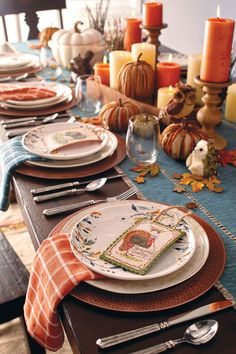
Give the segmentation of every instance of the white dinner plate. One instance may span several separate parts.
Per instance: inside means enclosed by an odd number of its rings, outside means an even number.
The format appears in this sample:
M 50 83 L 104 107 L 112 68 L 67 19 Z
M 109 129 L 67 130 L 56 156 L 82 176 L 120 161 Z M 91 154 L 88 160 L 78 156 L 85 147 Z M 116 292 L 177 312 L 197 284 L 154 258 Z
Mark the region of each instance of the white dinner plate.
M 25 163 L 32 165 L 49 168 L 63 169 L 68 168 L 72 168 L 76 167 L 89 165 L 97 162 L 104 159 L 109 156 L 113 154 L 117 147 L 118 141 L 115 135 L 109 131 L 107 131 L 108 136 L 108 140 L 106 145 L 105 145 L 103 149 L 92 155 L 83 158 L 72 160 L 65 161 L 55 160 L 30 161 L 28 161 Z
M 185 265 L 190 260 L 194 253 L 196 245 L 195 236 L 188 223 L 188 217 L 185 213 L 185 217 L 176 227 L 180 230 L 185 231 L 185 235 L 180 238 L 166 251 L 159 257 L 145 275 L 134 274 L 108 262 L 101 259 L 100 256 L 107 248 L 111 244 L 123 233 L 133 225 L 142 219 L 151 220 L 161 210 L 166 208 L 165 206 L 152 202 L 132 200 L 127 201 L 103 203 L 89 210 L 87 214 L 79 218 L 72 231 L 70 239 L 72 249 L 77 258 L 90 269 L 100 274 L 111 278 L 131 281 L 152 279 L 173 273 Z M 175 226 L 178 220 L 183 216 L 183 212 L 175 207 L 160 215 L 157 223 L 168 226 Z M 149 247 L 155 247 L 155 242 Z M 153 237 L 158 237 L 159 234 Z
M 54 123 L 47 125 L 42 125 L 32 129 L 25 134 L 22 139 L 22 144 L 25 149 L 30 152 L 41 157 L 54 160 L 67 160 L 76 159 L 92 155 L 99 151 L 103 149 L 107 143 L 108 137 L 107 131 L 100 127 L 95 126 L 91 124 L 80 123 L 66 124 L 63 122 L 59 123 Z M 95 132 L 98 134 L 102 141 L 87 142 L 83 142 L 81 145 L 75 144 L 62 148 L 56 153 L 52 153 L 45 144 L 46 137 L 54 135 L 53 139 L 56 140 L 63 141 L 63 143 L 68 141 L 73 142 L 74 134 L 77 140 L 76 128 L 85 128 Z M 71 133 L 68 135 L 67 129 L 71 129 Z
M 50 83 L 42 82 L 44 83 L 39 82 L 32 85 L 30 84 L 32 83 L 26 83 L 28 84 L 23 86 L 37 87 L 40 88 L 45 88 L 55 92 L 56 94 L 55 96 L 47 98 L 31 100 L 24 101 L 10 100 L 6 100 L 6 103 L 9 104 L 20 106 L 31 106 L 35 104 L 38 105 L 43 104 L 50 103 L 56 100 L 67 92 L 68 95 L 72 93 L 71 89 L 67 86 L 62 84 Z M 20 84 L 16 84 L 17 87 Z
M 3 70 L 9 69 L 16 68 L 28 65 L 32 60 L 32 57 L 29 55 L 25 54 L 9 53 L 7 54 L 3 53 L 5 54 L 0 54 L 0 69 L 5 69 Z
M 40 65 L 39 61 L 39 57 L 37 55 L 27 54 L 22 54 L 22 56 L 28 60 L 25 64 L 17 66 L 4 66 L 0 67 L 0 74 L 9 74 L 16 73 L 23 70 L 27 71 L 28 68 L 35 67 Z

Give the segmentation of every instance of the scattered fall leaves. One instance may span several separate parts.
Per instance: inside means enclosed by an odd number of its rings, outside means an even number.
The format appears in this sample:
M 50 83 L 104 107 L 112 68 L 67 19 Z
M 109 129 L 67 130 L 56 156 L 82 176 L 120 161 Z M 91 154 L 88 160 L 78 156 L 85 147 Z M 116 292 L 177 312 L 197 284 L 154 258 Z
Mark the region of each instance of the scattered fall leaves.
M 236 166 L 236 150 L 221 150 L 223 151 L 219 151 L 219 162 L 220 162 L 222 166 L 226 166 L 228 164 L 232 164 L 235 168 Z
M 145 176 L 149 174 L 152 178 L 153 177 L 158 175 L 160 170 L 160 166 L 157 164 L 151 164 L 153 165 L 143 166 L 139 166 L 139 165 L 132 168 L 130 170 L 139 174 L 139 175 L 134 178 L 136 179 L 134 179 L 136 183 L 140 184 L 145 182 Z
M 217 193 L 221 193 L 224 190 L 222 186 L 220 186 L 221 181 L 215 176 L 214 175 L 208 178 L 203 177 L 201 176 L 197 176 L 190 173 L 185 173 L 181 174 L 173 173 L 172 177 L 179 180 L 179 185 L 190 185 L 194 193 L 201 191 L 204 187 L 208 188 L 209 190 Z M 174 187 L 177 188 L 178 186 Z M 178 190 L 173 190 L 176 191 Z
M 185 188 L 179 184 L 177 185 L 173 188 L 173 192 L 180 193 L 181 193 L 185 192 Z

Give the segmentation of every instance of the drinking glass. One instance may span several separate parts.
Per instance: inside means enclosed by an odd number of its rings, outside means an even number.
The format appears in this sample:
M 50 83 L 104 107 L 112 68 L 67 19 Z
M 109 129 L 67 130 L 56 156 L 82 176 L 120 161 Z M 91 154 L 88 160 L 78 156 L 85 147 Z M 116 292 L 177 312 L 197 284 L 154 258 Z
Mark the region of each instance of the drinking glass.
M 132 160 L 138 165 L 145 166 L 153 164 L 156 162 L 159 151 L 159 140 L 160 134 L 159 123 L 159 119 L 155 116 L 144 114 L 139 114 L 132 117 L 129 120 L 128 128 L 126 138 L 126 150 L 128 157 Z
M 78 107 L 82 112 L 90 114 L 98 114 L 102 106 L 103 96 L 101 88 L 101 81 L 100 76 L 94 75 L 82 75 L 77 78 L 75 90 L 75 94 L 77 102 Z

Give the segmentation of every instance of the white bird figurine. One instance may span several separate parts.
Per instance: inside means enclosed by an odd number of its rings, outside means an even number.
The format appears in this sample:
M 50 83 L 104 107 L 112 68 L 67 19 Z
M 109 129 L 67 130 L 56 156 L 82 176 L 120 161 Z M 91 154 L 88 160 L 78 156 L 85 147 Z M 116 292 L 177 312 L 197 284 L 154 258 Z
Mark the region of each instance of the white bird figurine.
M 200 140 L 192 152 L 188 157 L 186 161 L 186 166 L 192 174 L 200 176 L 204 176 L 204 170 L 205 164 L 204 166 L 204 161 L 207 157 L 208 149 L 208 142 L 205 140 Z

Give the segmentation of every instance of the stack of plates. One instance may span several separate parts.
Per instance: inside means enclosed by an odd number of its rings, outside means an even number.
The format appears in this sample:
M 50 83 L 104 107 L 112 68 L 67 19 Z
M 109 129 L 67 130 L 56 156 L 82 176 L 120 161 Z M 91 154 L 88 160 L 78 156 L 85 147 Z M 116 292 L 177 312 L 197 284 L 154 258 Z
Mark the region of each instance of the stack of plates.
M 97 127 L 91 124 L 79 123 L 73 123 L 72 125 L 63 123 L 54 123 L 49 125 L 39 126 L 32 129 L 23 136 L 22 143 L 25 149 L 30 152 L 43 158 L 39 161 L 27 161 L 28 164 L 42 167 L 59 169 L 74 168 L 72 167 L 84 166 L 98 162 L 113 154 L 117 147 L 118 142 L 116 136 L 112 133 L 100 127 Z M 45 138 L 50 135 L 59 133 L 61 137 L 69 128 L 78 129 L 82 129 L 85 128 L 95 132 L 100 135 L 100 141 L 91 143 L 90 142 L 86 142 L 80 145 L 71 145 L 61 149 L 56 153 L 51 153 L 45 145 Z
M 61 231 L 71 233 L 70 241 L 72 250 L 76 257 L 88 268 L 106 277 L 105 279 L 97 279 L 94 281 L 87 281 L 91 286 L 111 292 L 126 294 L 142 294 L 166 289 L 175 285 L 179 284 L 192 277 L 202 268 L 208 258 L 209 250 L 209 241 L 206 233 L 198 222 L 176 207 L 163 213 L 163 217 L 158 220 L 163 224 L 170 226 L 174 226 L 179 219 L 185 214 L 184 218 L 176 228 L 185 231 L 185 235 L 178 240 L 166 251 L 160 256 L 145 275 L 136 274 L 126 271 L 99 258 L 100 254 L 125 231 L 141 218 L 151 218 L 156 212 L 167 208 L 167 206 L 149 201 L 131 200 L 125 201 L 104 203 L 79 212 L 65 223 Z
M 8 109 L 12 109 L 22 111 L 38 110 L 42 110 L 64 102 L 70 102 L 72 99 L 72 89 L 67 86 L 62 84 L 45 82 L 33 82 L 29 83 L 19 83 L 15 84 L 15 88 L 25 87 L 29 87 L 46 88 L 57 93 L 55 96 L 48 98 L 29 100 L 22 101 L 16 100 L 7 100 L 3 102 L 4 108 Z M 0 86 L 3 90 L 4 87 L 9 88 L 14 88 L 13 84 L 10 85 L 6 84 L 1 84 Z
M 17 74 L 21 72 L 28 72 L 28 70 L 33 68 L 40 67 L 39 58 L 38 56 L 29 54 L 7 53 L 3 53 L 1 54 L 0 55 L 0 75 L 10 75 L 15 73 Z

